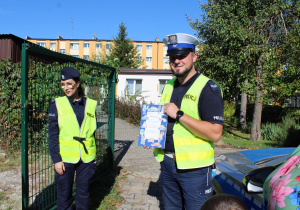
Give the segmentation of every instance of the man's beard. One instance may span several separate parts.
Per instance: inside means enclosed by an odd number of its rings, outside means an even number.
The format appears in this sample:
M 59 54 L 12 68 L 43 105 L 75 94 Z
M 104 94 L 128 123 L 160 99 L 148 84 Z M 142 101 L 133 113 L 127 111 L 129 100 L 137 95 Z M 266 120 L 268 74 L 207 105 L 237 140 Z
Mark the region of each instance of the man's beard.
M 185 69 L 185 71 L 181 73 L 176 73 L 171 67 L 171 70 L 174 76 L 179 77 L 184 77 L 189 74 L 189 73 L 192 69 L 192 67 L 188 69 Z

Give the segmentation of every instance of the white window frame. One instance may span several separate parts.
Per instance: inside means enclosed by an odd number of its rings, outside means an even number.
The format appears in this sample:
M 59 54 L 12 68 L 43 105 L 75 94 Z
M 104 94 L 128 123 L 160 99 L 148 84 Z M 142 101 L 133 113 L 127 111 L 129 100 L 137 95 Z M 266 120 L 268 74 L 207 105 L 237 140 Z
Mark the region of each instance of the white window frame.
M 163 62 L 167 64 L 169 63 L 169 57 L 167 56 L 165 57 L 163 57 Z
M 97 49 L 101 49 L 102 48 L 102 44 L 100 43 L 96 43 L 96 47 Z
M 50 48 L 56 48 L 56 43 L 54 42 L 50 42 Z
M 152 50 L 152 45 L 146 45 L 146 50 Z
M 142 51 L 142 44 L 137 44 L 136 47 L 138 51 Z
M 83 55 L 83 59 L 88 60 L 89 60 L 89 55 Z
M 79 43 L 70 43 L 70 49 L 77 49 L 75 50 L 79 49 Z
M 152 62 L 152 57 L 146 57 L 146 62 Z
M 106 43 L 106 48 L 107 50 L 111 50 L 112 46 L 112 44 L 110 43 Z
M 44 42 L 37 42 L 37 46 L 38 45 L 45 48 L 46 47 L 46 43 Z
M 139 94 L 143 93 L 142 92 L 142 83 L 143 83 L 142 79 L 126 79 L 126 95 L 133 95 L 137 94 L 137 91 L 140 91 Z M 132 93 L 129 92 L 130 84 L 128 84 L 128 81 L 133 81 L 133 85 L 132 83 L 133 86 Z M 140 90 L 137 90 L 137 81 L 140 81 Z
M 159 90 L 159 95 L 161 95 L 165 85 L 166 85 L 166 83 L 171 79 L 159 79 L 159 88 L 158 92 Z
M 84 48 L 89 48 L 89 43 L 84 43 Z
M 60 53 L 65 54 L 65 49 L 60 49 Z

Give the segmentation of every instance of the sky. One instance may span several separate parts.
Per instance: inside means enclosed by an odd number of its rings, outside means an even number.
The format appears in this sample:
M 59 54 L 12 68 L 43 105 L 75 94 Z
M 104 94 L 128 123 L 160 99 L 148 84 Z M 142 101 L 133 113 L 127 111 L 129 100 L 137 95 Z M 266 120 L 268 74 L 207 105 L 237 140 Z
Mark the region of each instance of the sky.
M 186 33 L 195 35 L 196 31 L 190 26 L 186 16 L 187 14 L 193 21 L 197 18 L 201 20 L 202 11 L 199 7 L 200 3 L 206 3 L 208 0 L 109 0 L 11 0 L 0 0 L 0 34 L 12 34 L 24 39 L 28 36 L 32 38 L 51 39 L 56 39 L 59 35 L 66 39 L 91 39 L 95 34 L 98 39 L 109 40 L 118 34 L 121 21 L 125 24 L 127 35 L 134 41 L 153 41 L 158 38 L 162 41 L 165 35 L 176 33 Z

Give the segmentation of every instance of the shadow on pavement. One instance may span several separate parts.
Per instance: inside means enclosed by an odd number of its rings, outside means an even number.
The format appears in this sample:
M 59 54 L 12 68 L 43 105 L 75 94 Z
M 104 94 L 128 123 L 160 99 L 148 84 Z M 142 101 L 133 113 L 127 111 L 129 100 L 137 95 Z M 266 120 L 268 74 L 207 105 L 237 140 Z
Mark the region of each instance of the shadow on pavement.
M 117 166 L 121 161 L 127 152 L 131 145 L 134 141 L 122 140 L 116 140 L 114 141 L 115 147 L 114 151 L 115 161 L 115 165 Z

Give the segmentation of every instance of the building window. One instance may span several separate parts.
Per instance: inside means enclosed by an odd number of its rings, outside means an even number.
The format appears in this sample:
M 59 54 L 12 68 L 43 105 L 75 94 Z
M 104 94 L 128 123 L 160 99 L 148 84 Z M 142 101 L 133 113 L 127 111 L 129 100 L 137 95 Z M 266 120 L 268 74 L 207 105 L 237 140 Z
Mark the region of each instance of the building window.
M 70 43 L 70 49 L 79 49 L 79 43 Z
M 96 48 L 100 49 L 101 47 L 101 43 L 96 43 Z
M 142 61 L 142 57 L 141 56 L 137 56 L 136 60 L 138 61 Z
M 161 95 L 165 85 L 169 80 L 159 80 L 159 95 Z
M 142 80 L 138 79 L 127 79 L 126 82 L 127 90 L 127 94 L 132 95 L 140 95 L 142 92 Z
M 70 55 L 74 57 L 79 58 L 79 55 Z
M 99 61 L 97 62 L 101 61 L 101 56 L 96 56 L 96 61 Z
M 152 57 L 146 57 L 146 61 L 148 62 L 152 62 Z
M 152 50 L 152 45 L 146 45 L 146 49 L 148 50 Z
M 83 59 L 89 60 L 89 55 L 83 55 Z
M 65 54 L 65 49 L 60 49 L 60 53 Z
M 84 48 L 89 48 L 89 43 L 84 43 Z
M 142 45 L 141 44 L 137 44 L 136 47 L 138 51 L 142 51 Z
M 44 42 L 37 42 L 37 46 L 38 45 L 42 47 L 46 47 L 46 43 Z
M 112 44 L 111 43 L 107 43 L 106 45 L 106 49 L 109 50 L 112 48 Z
M 169 63 L 169 57 L 164 57 L 163 60 L 164 63 Z
M 168 50 L 168 46 L 166 45 L 164 45 L 164 50 L 167 51 Z
M 56 48 L 56 43 L 54 42 L 50 42 L 50 48 Z

